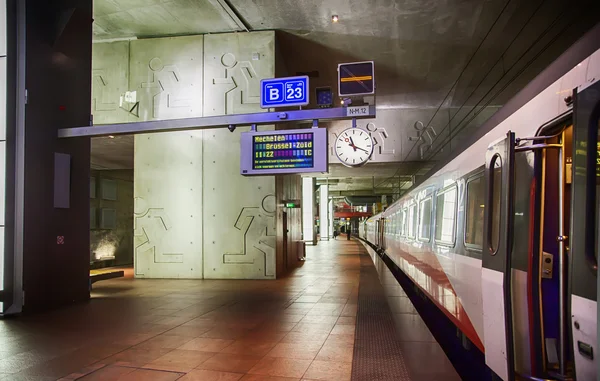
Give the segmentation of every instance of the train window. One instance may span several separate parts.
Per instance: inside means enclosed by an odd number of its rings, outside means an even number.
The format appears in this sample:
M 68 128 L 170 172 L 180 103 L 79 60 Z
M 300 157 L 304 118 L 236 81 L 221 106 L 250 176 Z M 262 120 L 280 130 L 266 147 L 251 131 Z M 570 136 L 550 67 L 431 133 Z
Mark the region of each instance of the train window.
M 465 242 L 466 246 L 478 249 L 481 249 L 483 245 L 483 231 L 485 195 L 485 183 L 483 175 L 467 182 L 466 197 L 465 231 Z
M 414 204 L 409 207 L 408 212 L 408 218 L 407 223 L 408 229 L 408 237 L 415 239 L 416 227 L 417 218 L 416 213 L 416 204 Z
M 400 230 L 400 235 L 404 237 L 407 235 L 407 215 L 408 211 L 407 208 L 405 208 L 401 211 Z
M 491 198 L 489 203 L 490 207 L 489 220 L 488 220 L 490 228 L 488 232 L 488 238 L 490 254 L 494 255 L 497 253 L 499 245 L 501 224 L 501 193 L 503 184 L 502 183 L 502 160 L 499 154 L 493 156 L 490 166 L 490 170 L 492 171 L 490 179 L 490 186 L 492 191 Z
M 436 197 L 436 208 L 435 231 L 435 240 L 438 242 L 453 245 L 455 242 L 455 222 L 457 198 L 457 188 L 455 185 L 445 190 L 441 191 Z
M 431 237 L 431 217 L 432 201 L 431 197 L 427 198 L 427 199 L 420 201 L 419 208 L 420 223 L 419 226 L 419 240 L 429 241 Z

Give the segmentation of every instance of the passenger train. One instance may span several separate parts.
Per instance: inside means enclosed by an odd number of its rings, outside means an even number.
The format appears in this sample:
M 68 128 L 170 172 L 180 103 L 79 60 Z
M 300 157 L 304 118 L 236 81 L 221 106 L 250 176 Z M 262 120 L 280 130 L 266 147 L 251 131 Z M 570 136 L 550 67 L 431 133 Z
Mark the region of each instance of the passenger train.
M 460 331 L 482 355 L 490 374 L 503 380 L 578 379 L 597 380 L 597 260 L 599 228 L 600 150 L 598 135 L 600 116 L 600 51 L 597 44 L 582 56 L 583 62 L 573 62 L 543 88 L 499 122 L 492 121 L 486 133 L 454 158 L 431 171 L 431 176 L 412 189 L 384 211 L 361 224 L 359 235 L 372 246 L 379 255 L 392 261 Z M 535 88 L 535 81 L 542 81 L 538 78 L 526 89 Z

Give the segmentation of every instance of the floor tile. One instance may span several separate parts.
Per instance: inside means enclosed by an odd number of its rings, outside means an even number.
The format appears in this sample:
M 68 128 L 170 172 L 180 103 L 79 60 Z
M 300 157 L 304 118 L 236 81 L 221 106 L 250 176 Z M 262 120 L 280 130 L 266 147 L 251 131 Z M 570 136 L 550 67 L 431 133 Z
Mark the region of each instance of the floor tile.
M 77 380 L 82 381 L 98 381 L 115 380 L 120 378 L 136 370 L 134 368 L 118 366 L 106 366 L 91 373 Z
M 116 354 L 105 359 L 98 361 L 101 363 L 108 364 L 112 364 L 133 367 L 141 367 L 146 364 L 153 361 L 171 351 L 173 349 L 156 348 L 151 349 L 129 349 Z
M 178 372 L 188 372 L 195 368 L 202 363 L 215 355 L 215 353 L 195 351 L 193 350 L 174 350 L 168 353 L 145 365 L 144 368 Z
M 120 377 L 119 377 L 118 381 L 173 381 L 178 380 L 184 375 L 183 373 L 162 371 L 145 369 L 137 369 L 132 372 Z
M 263 356 L 267 354 L 277 343 L 268 341 L 267 342 L 255 341 L 243 341 L 236 341 L 221 350 L 221 353 Z
M 337 381 L 349 381 L 351 377 L 352 365 L 351 363 L 324 361 L 314 360 L 304 375 L 304 379 L 314 380 Z
M 298 359 L 313 360 L 321 348 L 322 344 L 318 342 L 305 342 L 303 343 L 279 343 L 265 356 L 270 357 L 281 357 L 285 358 Z
M 337 321 L 336 324 L 339 325 L 355 325 L 356 323 L 356 318 L 354 317 L 350 317 L 340 316 Z
M 207 352 L 219 352 L 234 342 L 234 340 L 217 339 L 205 338 L 195 338 L 180 347 L 179 349 L 188 350 L 202 351 Z
M 247 373 L 254 374 L 259 374 L 263 375 L 285 377 L 298 378 L 302 377 L 310 365 L 312 360 L 304 360 L 270 357 L 265 357 Z
M 168 334 L 161 334 L 161 335 L 154 337 L 135 346 L 134 348 L 141 349 L 153 349 L 162 348 L 175 349 L 180 347 L 186 343 L 192 340 L 192 337 L 186 336 L 180 336 Z
M 333 343 L 326 343 L 320 350 L 315 360 L 323 361 L 346 362 L 352 362 L 353 356 L 354 346 L 353 344 Z
M 236 373 L 246 373 L 261 360 L 263 356 L 259 356 L 235 354 L 219 353 L 200 364 L 197 368 L 200 369 L 229 372 Z
M 246 375 L 239 380 L 242 381 L 300 381 L 299 379 L 295 378 L 280 377 L 272 376 L 258 375 L 248 374 Z
M 354 335 L 355 331 L 355 326 L 353 325 L 349 325 L 337 324 L 337 325 L 333 327 L 332 331 L 330 333 L 333 335 L 340 335 L 338 334 L 347 335 Z
M 177 380 L 180 381 L 235 381 L 240 380 L 243 376 L 243 374 L 205 370 L 194 370 Z

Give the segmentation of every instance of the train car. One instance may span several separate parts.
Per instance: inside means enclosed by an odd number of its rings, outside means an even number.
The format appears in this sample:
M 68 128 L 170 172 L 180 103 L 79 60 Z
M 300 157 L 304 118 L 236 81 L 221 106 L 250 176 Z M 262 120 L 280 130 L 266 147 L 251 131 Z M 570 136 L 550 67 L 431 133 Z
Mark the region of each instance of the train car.
M 484 356 L 486 367 L 503 380 L 528 379 L 564 379 L 597 380 L 597 258 L 599 229 L 600 149 L 598 134 L 600 127 L 600 49 L 582 61 L 573 63 L 568 71 L 549 86 L 539 90 L 528 102 L 490 128 L 488 132 L 381 213 L 364 222 L 360 228 L 360 236 L 393 262 L 461 332 Z

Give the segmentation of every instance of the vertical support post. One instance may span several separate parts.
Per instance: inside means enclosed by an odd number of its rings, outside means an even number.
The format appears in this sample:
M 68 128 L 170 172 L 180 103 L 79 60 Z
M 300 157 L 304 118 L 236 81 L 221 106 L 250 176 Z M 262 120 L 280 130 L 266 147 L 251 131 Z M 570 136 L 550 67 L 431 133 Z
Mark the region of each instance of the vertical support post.
M 565 262 L 564 221 L 564 167 L 565 163 L 563 162 L 564 156 L 564 143 L 565 135 L 563 131 L 561 138 L 561 146 L 558 153 L 559 170 L 558 177 L 559 186 L 558 193 L 559 202 L 558 215 L 558 257 L 559 261 L 558 265 L 559 271 L 559 309 L 560 313 L 559 320 L 559 371 L 561 375 L 565 375 L 566 371 L 565 346 L 566 346 L 565 323 L 565 296 L 566 288 L 564 272 L 565 270 Z
M 329 196 L 328 189 L 328 185 L 322 184 L 319 189 L 319 209 L 320 231 L 320 241 L 329 241 L 329 213 L 328 202 Z
M 333 237 L 334 235 L 334 223 L 333 204 L 333 199 L 329 199 L 328 203 L 329 221 L 329 237 Z
M 302 180 L 302 198 L 301 202 L 302 214 L 302 224 L 303 240 L 312 244 L 314 244 L 314 223 L 315 211 L 313 207 L 313 203 L 315 178 L 311 177 L 304 177 Z

